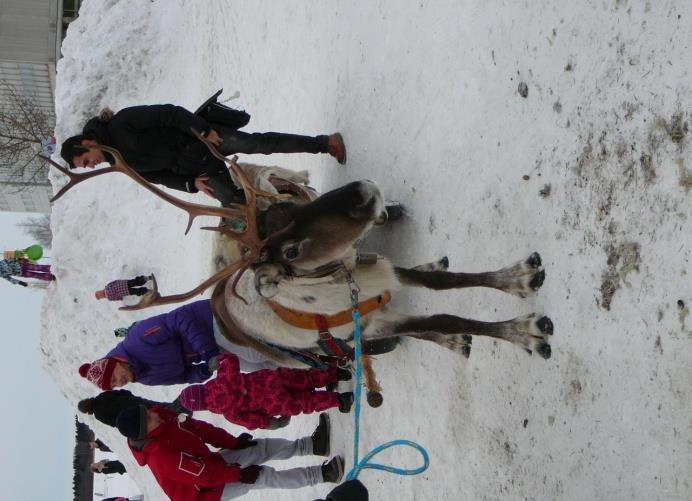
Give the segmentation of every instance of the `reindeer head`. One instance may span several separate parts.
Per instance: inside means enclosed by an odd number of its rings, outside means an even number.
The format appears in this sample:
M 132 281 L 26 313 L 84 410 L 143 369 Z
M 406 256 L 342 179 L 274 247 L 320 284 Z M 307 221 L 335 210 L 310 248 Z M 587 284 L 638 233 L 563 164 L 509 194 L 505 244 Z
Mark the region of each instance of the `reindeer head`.
M 49 159 L 54 166 L 70 177 L 70 182 L 53 197 L 53 202 L 70 188 L 80 182 L 100 174 L 114 171 L 124 173 L 155 195 L 188 212 L 189 218 L 186 234 L 196 216 L 211 215 L 233 220 L 240 218 L 246 223 L 244 231 L 235 231 L 229 225 L 203 229 L 218 231 L 239 243 L 241 250 L 241 259 L 227 266 L 188 293 L 161 297 L 156 289 L 152 295 L 142 299 L 139 304 L 120 309 L 137 309 L 158 305 L 183 301 L 201 293 L 215 283 L 233 277 L 232 292 L 240 298 L 235 291 L 235 286 L 245 270 L 251 267 L 266 266 L 280 267 L 283 273 L 305 274 L 346 258 L 353 253 L 353 245 L 384 213 L 383 197 L 375 184 L 370 181 L 354 182 L 325 194 L 309 203 L 283 201 L 287 196 L 265 192 L 254 188 L 236 162 L 236 156 L 229 160 L 222 156 L 208 140 L 193 130 L 216 157 L 228 163 L 245 193 L 246 205 L 233 204 L 229 207 L 212 207 L 183 201 L 157 188 L 128 166 L 118 150 L 104 146 L 92 146 L 111 154 L 115 160 L 114 166 L 85 174 L 73 174 Z M 271 203 L 265 211 L 257 211 L 257 197 L 264 197 Z
M 352 252 L 354 242 L 361 238 L 382 215 L 384 210 L 383 198 L 378 188 L 373 182 L 365 180 L 353 182 L 324 194 L 309 204 L 281 201 L 269 206 L 265 212 L 260 215 L 263 228 L 266 234 L 272 234 L 291 224 L 291 228 L 282 233 L 280 238 L 269 242 L 268 247 L 271 262 L 280 264 L 298 272 L 304 272 L 316 269 L 342 259 Z

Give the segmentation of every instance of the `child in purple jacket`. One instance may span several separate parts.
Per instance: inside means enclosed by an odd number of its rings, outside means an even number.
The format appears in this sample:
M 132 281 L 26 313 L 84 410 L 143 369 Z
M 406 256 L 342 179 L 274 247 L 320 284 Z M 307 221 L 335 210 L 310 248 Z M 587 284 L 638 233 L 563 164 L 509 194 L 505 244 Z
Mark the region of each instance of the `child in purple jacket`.
M 84 364 L 79 368 L 80 375 L 105 391 L 133 382 L 149 385 L 166 385 L 186 383 L 198 383 L 206 380 L 213 374 L 207 362 L 221 353 L 213 335 L 212 315 L 209 300 L 201 300 L 177 308 L 169 312 L 138 321 L 129 328 L 127 336 L 103 357 L 90 364 Z
M 218 364 L 218 356 L 222 350 L 234 353 L 245 362 L 245 367 L 254 370 L 266 368 L 277 368 L 275 364 L 255 350 L 226 342 L 223 346 L 218 344 L 210 301 L 206 299 L 183 305 L 169 312 L 135 322 L 126 331 L 124 339 L 102 358 L 82 365 L 79 369 L 80 375 L 103 390 L 108 390 L 134 382 L 149 385 L 166 385 L 203 382 L 210 377 Z

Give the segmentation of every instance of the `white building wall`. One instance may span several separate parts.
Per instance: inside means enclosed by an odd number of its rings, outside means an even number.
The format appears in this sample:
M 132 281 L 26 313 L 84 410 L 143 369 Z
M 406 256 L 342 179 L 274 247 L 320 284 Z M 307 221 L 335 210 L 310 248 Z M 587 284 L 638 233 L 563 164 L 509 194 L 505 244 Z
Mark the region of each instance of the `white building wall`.
M 50 213 L 51 211 L 49 200 L 52 195 L 52 191 L 50 185 L 41 184 L 24 186 L 10 183 L 0 183 L 0 210 L 4 211 L 17 212 Z
M 56 0 L 0 0 L 0 60 L 56 63 L 56 46 L 59 42 L 61 17 L 57 12 L 63 3 Z

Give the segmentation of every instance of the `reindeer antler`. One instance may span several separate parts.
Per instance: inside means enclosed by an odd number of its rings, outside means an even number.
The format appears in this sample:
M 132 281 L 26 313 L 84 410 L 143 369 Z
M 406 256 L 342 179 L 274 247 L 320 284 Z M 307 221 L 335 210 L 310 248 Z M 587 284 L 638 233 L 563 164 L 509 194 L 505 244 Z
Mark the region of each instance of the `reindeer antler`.
M 199 216 L 217 216 L 223 219 L 243 219 L 246 227 L 240 231 L 235 231 L 225 224 L 218 227 L 203 227 L 202 229 L 218 231 L 241 244 L 241 259 L 229 265 L 206 280 L 197 287 L 185 293 L 167 296 L 160 296 L 155 279 L 153 283 L 154 290 L 135 305 L 122 307 L 123 310 L 136 310 L 158 305 L 180 302 L 195 296 L 221 280 L 236 274 L 232 283 L 232 292 L 234 296 L 247 303 L 236 291 L 237 284 L 244 272 L 252 265 L 260 262 L 265 258 L 263 251 L 270 241 L 290 230 L 293 223 L 261 240 L 257 224 L 257 197 L 260 196 L 276 200 L 286 199 L 287 195 L 271 193 L 254 188 L 249 180 L 237 163 L 237 155 L 228 160 L 218 152 L 213 144 L 196 130 L 192 129 L 193 134 L 204 143 L 215 157 L 227 163 L 235 175 L 245 194 L 246 205 L 232 204 L 228 207 L 215 207 L 184 201 L 165 192 L 152 184 L 129 166 L 117 149 L 101 145 L 84 147 L 91 150 L 101 150 L 110 153 L 114 159 L 114 166 L 83 174 L 72 173 L 49 158 L 43 157 L 71 179 L 50 201 L 54 201 L 78 183 L 95 176 L 112 172 L 120 172 L 126 175 L 155 195 L 173 205 L 187 212 L 189 217 L 185 234 L 187 234 L 195 218 Z
M 72 187 L 81 182 L 96 176 L 116 171 L 114 167 L 103 168 L 92 172 L 80 174 L 70 172 L 70 171 L 51 159 L 50 157 L 43 155 L 38 155 L 42 158 L 47 161 L 64 174 L 70 178 L 69 182 L 59 190 L 57 194 L 53 196 L 50 200 L 51 203 L 58 199 Z
M 119 307 L 119 310 L 128 311 L 141 310 L 152 306 L 156 306 L 184 301 L 204 292 L 210 286 L 230 276 L 234 273 L 238 271 L 247 264 L 242 261 L 237 261 L 218 272 L 197 287 L 185 293 L 166 296 L 161 296 L 158 290 L 157 281 L 152 274 L 152 290 L 146 293 L 137 304 Z

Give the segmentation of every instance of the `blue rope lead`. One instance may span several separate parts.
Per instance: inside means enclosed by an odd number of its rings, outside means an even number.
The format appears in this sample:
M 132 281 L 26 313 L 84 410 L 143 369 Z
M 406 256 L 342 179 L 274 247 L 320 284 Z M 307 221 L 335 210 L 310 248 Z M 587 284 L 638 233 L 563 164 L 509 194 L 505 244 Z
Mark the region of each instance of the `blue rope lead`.
M 369 453 L 359 462 L 359 443 L 360 427 L 361 395 L 362 391 L 361 386 L 362 373 L 361 354 L 361 332 L 360 313 L 355 307 L 352 313 L 354 325 L 354 339 L 355 351 L 354 355 L 355 363 L 355 393 L 354 397 L 355 403 L 354 420 L 355 424 L 354 429 L 354 455 L 353 467 L 346 476 L 347 481 L 357 478 L 362 469 L 372 469 L 381 470 L 400 475 L 415 475 L 421 473 L 427 469 L 429 465 L 429 457 L 427 452 L 423 447 L 416 443 L 411 441 L 402 439 L 391 441 L 377 447 Z M 425 463 L 417 469 L 402 469 L 387 465 L 383 465 L 369 462 L 374 456 L 386 449 L 397 445 L 404 445 L 409 446 L 419 451 Z

